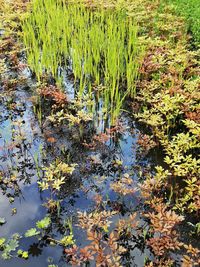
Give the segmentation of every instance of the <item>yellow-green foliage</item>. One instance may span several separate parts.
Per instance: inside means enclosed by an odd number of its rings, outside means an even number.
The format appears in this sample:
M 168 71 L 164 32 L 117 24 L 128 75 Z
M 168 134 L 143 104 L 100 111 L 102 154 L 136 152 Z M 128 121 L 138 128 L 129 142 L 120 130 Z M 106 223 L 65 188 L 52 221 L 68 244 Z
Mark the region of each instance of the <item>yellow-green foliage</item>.
M 142 49 L 138 44 L 137 29 L 134 19 L 127 16 L 126 11 L 120 8 L 113 9 L 109 8 L 106 9 L 100 6 L 93 8 L 77 2 L 72 4 L 71 1 L 55 0 L 47 0 L 45 1 L 35 0 L 33 4 L 33 9 L 28 19 L 23 22 L 23 36 L 24 42 L 28 50 L 28 62 L 39 78 L 41 74 L 45 71 L 52 73 L 57 80 L 60 80 L 58 69 L 61 66 L 67 66 L 71 65 L 76 80 L 80 83 L 79 92 L 82 95 L 86 87 L 91 94 L 93 85 L 103 84 L 104 86 L 100 96 L 103 97 L 104 107 L 112 113 L 116 117 L 121 107 L 124 97 L 128 94 L 132 96 L 135 94 L 135 82 L 137 78 L 139 65 Z M 122 89 L 122 85 L 125 85 L 126 90 Z

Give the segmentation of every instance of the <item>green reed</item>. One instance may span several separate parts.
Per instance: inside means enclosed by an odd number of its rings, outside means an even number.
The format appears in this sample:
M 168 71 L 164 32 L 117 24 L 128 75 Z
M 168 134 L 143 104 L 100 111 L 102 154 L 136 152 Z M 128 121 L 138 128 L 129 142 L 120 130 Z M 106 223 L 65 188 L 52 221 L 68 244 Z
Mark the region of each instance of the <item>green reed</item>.
M 138 77 L 138 72 L 139 64 L 143 49 L 139 46 L 137 34 L 138 30 L 133 18 L 128 17 L 123 9 L 106 9 L 100 6 L 94 9 L 86 6 L 80 1 L 54 0 L 34 0 L 32 12 L 28 18 L 22 23 L 24 44 L 28 49 L 27 57 L 29 65 L 39 78 L 44 71 L 51 73 L 60 82 L 58 71 L 59 66 L 67 67 L 71 61 L 71 67 L 75 77 L 75 81 L 79 83 L 79 94 L 83 95 L 88 87 L 88 93 L 93 93 L 94 86 L 103 85 L 103 89 L 99 95 L 104 107 L 108 114 L 111 114 L 111 119 L 113 123 L 119 114 L 124 99 L 126 95 L 134 96 L 136 88 L 136 81 Z

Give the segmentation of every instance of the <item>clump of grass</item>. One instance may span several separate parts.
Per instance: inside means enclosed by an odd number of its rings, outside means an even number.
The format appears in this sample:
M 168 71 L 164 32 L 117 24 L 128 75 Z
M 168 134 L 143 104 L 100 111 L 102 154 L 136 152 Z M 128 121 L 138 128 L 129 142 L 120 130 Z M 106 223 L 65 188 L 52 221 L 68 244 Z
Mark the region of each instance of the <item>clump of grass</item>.
M 24 42 L 28 50 L 28 61 L 33 71 L 37 74 L 38 80 L 44 71 L 50 72 L 59 82 L 61 77 L 59 76 L 58 71 L 59 67 L 67 67 L 70 61 L 75 78 L 75 82 L 79 81 L 79 95 L 84 94 L 87 88 L 87 93 L 93 93 L 92 88 L 101 84 L 103 89 L 99 95 L 103 103 L 103 107 L 107 114 L 112 113 L 112 121 L 114 121 L 119 114 L 124 99 L 126 95 L 135 96 L 135 82 L 138 77 L 138 69 L 142 50 L 138 42 L 137 32 L 138 30 L 133 18 L 129 18 L 123 9 L 106 9 L 101 6 L 94 8 L 83 5 L 82 1 L 78 1 L 50 0 L 42 1 L 34 0 L 32 12 L 28 18 L 23 22 L 23 36 Z

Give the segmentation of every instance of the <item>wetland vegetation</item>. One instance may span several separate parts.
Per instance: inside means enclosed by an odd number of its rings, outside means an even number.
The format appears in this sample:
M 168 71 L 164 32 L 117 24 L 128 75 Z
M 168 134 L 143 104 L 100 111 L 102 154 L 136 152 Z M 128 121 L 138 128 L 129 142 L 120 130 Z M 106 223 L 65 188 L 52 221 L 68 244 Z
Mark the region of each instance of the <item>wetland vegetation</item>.
M 0 267 L 36 266 L 40 267 L 83 266 L 113 266 L 164 267 L 177 266 L 188 267 L 199 266 L 200 252 L 199 240 L 200 230 L 199 212 L 200 208 L 200 83 L 199 47 L 200 35 L 199 29 L 200 5 L 198 0 L 98 0 L 2 0 L 0 7 L 0 258 Z

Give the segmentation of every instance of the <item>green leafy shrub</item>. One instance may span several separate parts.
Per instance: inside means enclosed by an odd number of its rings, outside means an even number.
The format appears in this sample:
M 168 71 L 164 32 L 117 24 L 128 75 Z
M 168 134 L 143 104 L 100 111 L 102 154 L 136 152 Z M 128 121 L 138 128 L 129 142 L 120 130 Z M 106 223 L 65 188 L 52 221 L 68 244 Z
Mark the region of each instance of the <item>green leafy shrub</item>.
M 173 4 L 177 13 L 185 17 L 187 21 L 188 25 L 188 28 L 191 32 L 193 36 L 195 41 L 198 43 L 200 43 L 200 1 L 198 0 L 169 0 L 169 2 Z

